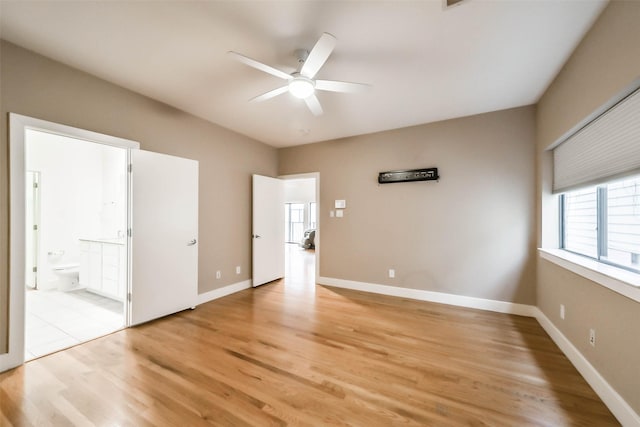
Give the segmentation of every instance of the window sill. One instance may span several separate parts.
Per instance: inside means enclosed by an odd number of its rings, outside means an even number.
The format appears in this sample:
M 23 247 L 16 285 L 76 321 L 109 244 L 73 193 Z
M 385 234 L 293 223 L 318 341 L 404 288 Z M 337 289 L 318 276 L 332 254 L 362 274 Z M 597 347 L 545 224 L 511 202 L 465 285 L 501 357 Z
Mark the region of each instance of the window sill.
M 559 249 L 539 249 L 540 256 L 544 259 L 560 266 L 635 301 L 640 302 L 640 275 L 626 270 L 609 265 Z

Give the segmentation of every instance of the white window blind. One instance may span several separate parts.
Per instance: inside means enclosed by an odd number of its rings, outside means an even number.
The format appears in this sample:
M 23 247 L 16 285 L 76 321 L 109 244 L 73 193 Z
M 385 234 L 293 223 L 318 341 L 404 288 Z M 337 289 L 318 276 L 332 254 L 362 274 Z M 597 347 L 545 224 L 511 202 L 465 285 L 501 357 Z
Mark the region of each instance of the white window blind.
M 612 178 L 633 174 L 640 171 L 640 89 L 630 95 L 581 129 L 553 150 L 554 164 L 554 177 L 553 188 L 554 192 L 560 192 L 586 185 L 605 181 Z

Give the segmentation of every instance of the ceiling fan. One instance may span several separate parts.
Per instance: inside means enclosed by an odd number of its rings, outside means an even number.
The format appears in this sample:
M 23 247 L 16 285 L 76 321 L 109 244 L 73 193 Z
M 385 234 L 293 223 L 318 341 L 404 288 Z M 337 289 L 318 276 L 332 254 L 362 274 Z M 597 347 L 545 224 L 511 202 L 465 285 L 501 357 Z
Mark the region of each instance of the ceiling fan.
M 315 93 L 316 90 L 350 93 L 360 92 L 369 88 L 368 84 L 357 83 L 329 80 L 320 80 L 315 77 L 332 52 L 336 44 L 336 38 L 328 33 L 323 33 L 310 52 L 302 49 L 296 51 L 299 64 L 298 69 L 290 74 L 277 69 L 231 50 L 227 53 L 237 60 L 252 67 L 287 81 L 286 85 L 252 98 L 249 102 L 258 102 L 267 100 L 287 92 L 291 93 L 296 98 L 303 99 L 311 112 L 317 116 L 323 114 L 323 110 Z

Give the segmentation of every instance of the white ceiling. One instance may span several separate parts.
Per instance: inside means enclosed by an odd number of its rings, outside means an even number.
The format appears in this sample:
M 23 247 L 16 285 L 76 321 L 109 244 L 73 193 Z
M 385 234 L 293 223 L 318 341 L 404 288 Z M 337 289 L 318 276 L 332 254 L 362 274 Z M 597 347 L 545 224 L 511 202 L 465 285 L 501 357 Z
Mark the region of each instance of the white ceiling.
M 402 1 L 0 1 L 0 36 L 14 43 L 276 147 L 288 146 L 386 130 L 535 103 L 605 6 L 607 0 L 470 0 L 444 11 L 440 0 Z M 321 79 L 351 81 L 373 84 L 372 90 L 363 94 L 317 93 L 326 114 L 315 118 L 301 101 L 288 94 L 260 103 L 247 103 L 248 99 L 282 85 L 284 81 L 233 60 L 225 52 L 233 50 L 290 73 L 298 66 L 293 52 L 301 47 L 310 50 L 323 31 L 337 37 L 337 46 L 317 77 Z

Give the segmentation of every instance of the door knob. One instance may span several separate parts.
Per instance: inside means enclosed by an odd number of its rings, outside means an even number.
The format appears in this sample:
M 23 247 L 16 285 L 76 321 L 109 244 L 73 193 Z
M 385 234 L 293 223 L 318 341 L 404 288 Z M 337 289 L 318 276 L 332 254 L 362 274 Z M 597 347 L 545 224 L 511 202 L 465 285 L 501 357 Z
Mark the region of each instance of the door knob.
M 191 241 L 187 243 L 187 246 L 192 246 L 196 244 L 197 243 L 196 239 L 192 239 Z

